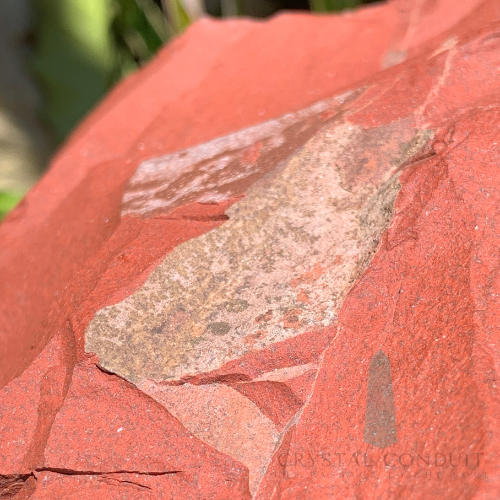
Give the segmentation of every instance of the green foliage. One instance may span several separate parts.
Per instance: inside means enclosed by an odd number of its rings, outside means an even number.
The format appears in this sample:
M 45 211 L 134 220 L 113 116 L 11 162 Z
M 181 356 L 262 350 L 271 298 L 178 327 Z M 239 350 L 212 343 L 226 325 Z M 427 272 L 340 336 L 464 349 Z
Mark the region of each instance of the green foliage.
M 319 12 L 336 11 L 340 11 L 344 9 L 350 8 L 354 8 L 364 2 L 361 0 L 310 0 L 310 4 L 311 10 Z
M 8 212 L 12 210 L 18 203 L 22 199 L 22 195 L 16 193 L 6 192 L 0 192 L 0 221 L 6 216 Z
M 114 67 L 113 52 L 113 41 L 110 35 L 110 30 L 113 12 L 111 0 L 35 0 L 37 14 L 36 37 L 36 50 L 33 62 L 33 68 L 41 86 L 44 99 L 42 113 L 43 117 L 51 127 L 57 139 L 61 141 L 82 117 L 105 93 L 111 84 Z
M 35 28 L 36 44 L 33 62 L 33 70 L 39 81 L 43 96 L 42 116 L 48 124 L 58 142 L 63 141 L 78 122 L 106 93 L 115 83 L 150 59 L 166 41 L 184 30 L 191 21 L 182 6 L 181 0 L 34 0 L 37 15 Z M 317 11 L 330 11 L 356 7 L 364 0 L 310 0 L 311 9 Z M 221 0 L 223 15 L 249 14 L 242 7 L 242 0 Z M 262 5 L 273 6 L 273 2 L 260 1 Z M 254 14 L 259 10 L 250 2 Z
M 166 12 L 172 34 L 178 34 L 182 32 L 190 23 L 189 17 L 184 9 L 180 0 L 162 0 L 162 3 Z
M 163 0 L 170 22 L 166 18 L 162 9 L 154 0 L 35 0 L 37 22 L 35 27 L 36 45 L 33 63 L 33 70 L 39 81 L 43 95 L 42 116 L 49 125 L 58 141 L 62 141 L 87 112 L 96 104 L 117 81 L 151 58 L 170 37 L 182 31 L 190 22 L 178 0 Z
M 115 71 L 114 79 L 115 81 L 126 75 L 151 58 L 165 42 L 173 31 L 169 26 L 162 10 L 153 0 L 118 0 L 114 2 L 115 11 L 111 26 L 111 35 L 114 39 L 116 52 Z

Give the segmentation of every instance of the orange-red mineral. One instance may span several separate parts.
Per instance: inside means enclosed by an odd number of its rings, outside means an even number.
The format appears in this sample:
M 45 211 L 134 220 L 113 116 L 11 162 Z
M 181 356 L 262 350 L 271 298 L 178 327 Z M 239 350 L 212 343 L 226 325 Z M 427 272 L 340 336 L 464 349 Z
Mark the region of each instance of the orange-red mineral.
M 499 500 L 500 494 L 500 4 L 499 0 L 394 0 L 334 16 L 282 14 L 266 22 L 201 20 L 163 50 L 151 64 L 124 82 L 90 115 L 54 159 L 49 172 L 0 226 L 0 498 L 43 500 L 56 499 L 316 500 L 337 499 Z

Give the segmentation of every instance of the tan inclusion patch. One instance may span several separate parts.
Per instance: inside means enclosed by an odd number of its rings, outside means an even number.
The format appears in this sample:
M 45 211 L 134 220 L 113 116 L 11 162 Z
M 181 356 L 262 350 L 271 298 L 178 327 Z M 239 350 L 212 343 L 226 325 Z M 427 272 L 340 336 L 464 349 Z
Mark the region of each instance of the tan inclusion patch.
M 394 200 L 398 190 L 397 168 L 417 152 L 430 137 L 430 131 L 416 131 L 406 120 L 367 130 L 344 122 L 328 124 L 277 168 L 254 184 L 244 198 L 227 210 L 229 220 L 217 229 L 177 246 L 153 272 L 141 288 L 122 302 L 99 311 L 86 330 L 86 351 L 97 353 L 102 367 L 138 384 L 145 379 L 166 380 L 213 370 L 251 350 L 257 350 L 307 331 L 331 325 L 348 290 L 366 266 L 392 216 Z

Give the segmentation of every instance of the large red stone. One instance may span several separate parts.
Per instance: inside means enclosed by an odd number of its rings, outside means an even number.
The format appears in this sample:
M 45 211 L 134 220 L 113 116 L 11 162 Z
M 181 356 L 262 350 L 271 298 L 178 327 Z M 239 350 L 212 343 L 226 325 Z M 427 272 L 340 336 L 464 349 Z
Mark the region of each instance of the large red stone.
M 500 4 L 495 1 L 396 1 L 337 16 L 281 15 L 267 22 L 202 20 L 171 44 L 147 67 L 120 85 L 87 119 L 56 156 L 48 173 L 1 226 L 0 279 L 4 292 L 1 306 L 0 495 L 9 498 L 259 498 L 263 499 L 396 498 L 497 499 L 500 495 L 498 372 L 498 208 L 499 204 Z M 254 267 L 227 262 L 235 277 L 251 278 L 250 300 L 233 300 L 231 285 L 204 288 L 203 274 L 186 304 L 176 295 L 162 295 L 161 280 L 183 269 L 175 256 L 199 256 L 210 239 L 213 259 L 256 257 Z M 257 291 L 275 285 L 257 271 L 261 256 L 276 260 L 283 249 L 301 258 L 285 268 L 282 306 L 257 302 Z M 331 206 L 318 195 L 316 206 L 325 212 L 324 224 L 309 223 L 319 242 L 308 251 L 298 227 L 289 233 L 279 220 L 309 222 L 301 204 L 311 198 L 308 211 L 315 211 L 313 187 L 331 186 L 336 188 Z M 165 298 L 180 305 L 168 324 L 149 313 Z M 372 379 L 380 349 L 390 361 L 390 373 Z M 292 112 L 296 113 L 217 142 L 211 140 Z M 176 185 L 167 165 L 183 165 L 183 158 L 192 158 Z M 226 157 L 233 177 L 218 177 L 215 167 Z M 149 211 L 146 203 L 175 197 L 181 201 Z M 182 333 L 171 345 L 160 338 L 169 327 Z M 234 314 L 249 314 L 243 321 L 244 333 L 235 333 Z M 366 435 L 368 419 L 382 434 L 377 439 Z M 376 412 L 381 408 L 396 408 L 393 422 Z M 247 236 L 260 235 L 251 245 L 230 247 Z M 211 255 L 188 266 L 204 271 Z M 393 407 L 383 382 L 392 379 Z M 270 251 L 259 250 L 261 241 L 276 241 Z M 152 177 L 157 176 L 160 188 L 148 192 Z M 239 227 L 257 227 L 233 239 Z M 337 228 L 329 210 L 346 222 Z M 266 216 L 266 195 L 275 213 Z M 353 195 L 351 209 L 340 206 Z M 158 350 L 147 347 L 158 337 Z M 262 211 L 252 217 L 252 203 Z M 163 157 L 189 147 L 184 154 Z M 352 237 L 352 249 L 341 245 Z

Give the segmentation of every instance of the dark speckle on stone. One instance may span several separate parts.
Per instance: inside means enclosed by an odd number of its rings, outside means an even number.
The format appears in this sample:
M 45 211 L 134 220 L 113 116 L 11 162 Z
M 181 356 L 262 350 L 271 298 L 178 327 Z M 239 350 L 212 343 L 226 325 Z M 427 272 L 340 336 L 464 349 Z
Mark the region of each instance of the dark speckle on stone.
M 208 324 L 208 327 L 211 332 L 212 333 L 216 335 L 225 335 L 230 331 L 231 327 L 229 323 L 225 322 L 216 322 Z
M 150 330 L 152 334 L 161 334 L 163 333 L 166 326 L 166 322 L 162 322 L 160 325 L 152 328 Z
M 242 311 L 248 308 L 249 307 L 249 303 L 245 300 L 237 299 L 230 301 L 225 304 L 225 307 L 228 312 L 237 313 Z

